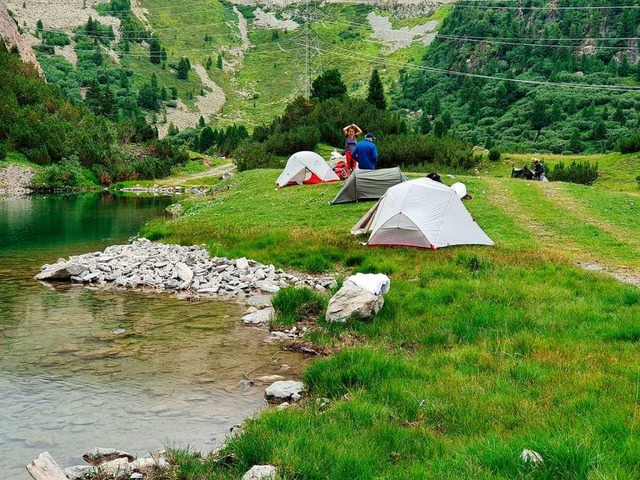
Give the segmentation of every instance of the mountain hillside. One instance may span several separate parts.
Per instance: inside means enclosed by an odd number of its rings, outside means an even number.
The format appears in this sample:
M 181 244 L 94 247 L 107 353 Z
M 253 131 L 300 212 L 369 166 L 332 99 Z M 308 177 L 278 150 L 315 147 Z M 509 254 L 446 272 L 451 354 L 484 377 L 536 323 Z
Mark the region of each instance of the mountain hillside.
M 167 0 L 114 0 L 110 2 L 83 0 L 36 3 L 11 0 L 7 4 L 23 33 L 33 43 L 49 82 L 59 84 L 69 99 L 80 104 L 93 84 L 113 95 L 120 116 L 129 116 L 136 104 L 148 111 L 148 118 L 157 123 L 162 136 L 171 124 L 181 130 L 199 123 L 201 116 L 206 123 L 223 126 L 241 123 L 249 127 L 268 122 L 281 113 L 292 98 L 306 92 L 309 84 L 325 69 L 339 68 L 349 93 L 363 96 L 373 68 L 379 68 L 386 89 L 392 95 L 398 92 L 399 71 L 404 65 L 417 62 L 433 39 L 447 9 L 442 1 L 413 2 L 403 1 L 375 5 L 369 2 L 352 3 L 239 2 L 235 4 L 225 0 L 198 0 L 184 4 Z M 180 71 L 183 58 L 186 70 Z
M 397 101 L 402 106 L 425 113 L 419 124 L 423 132 L 433 128 L 448 129 L 477 144 L 496 145 L 508 151 L 544 151 L 556 153 L 604 151 L 615 147 L 619 138 L 638 128 L 640 99 L 639 40 L 640 8 L 634 0 L 569 0 L 550 2 L 539 0 L 482 2 L 469 0 L 458 2 L 442 25 L 437 38 L 424 57 L 420 67 L 404 69 L 401 76 L 402 91 Z

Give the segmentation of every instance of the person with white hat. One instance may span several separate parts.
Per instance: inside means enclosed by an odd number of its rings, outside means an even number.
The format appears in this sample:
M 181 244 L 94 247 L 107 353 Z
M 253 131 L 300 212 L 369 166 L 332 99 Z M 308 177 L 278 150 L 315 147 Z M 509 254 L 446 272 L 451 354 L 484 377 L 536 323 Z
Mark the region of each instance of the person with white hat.
M 545 168 L 544 166 L 538 158 L 534 157 L 535 158 L 532 158 L 534 168 L 534 172 L 533 179 L 536 180 L 540 181 L 544 181 L 546 180 L 545 175 Z

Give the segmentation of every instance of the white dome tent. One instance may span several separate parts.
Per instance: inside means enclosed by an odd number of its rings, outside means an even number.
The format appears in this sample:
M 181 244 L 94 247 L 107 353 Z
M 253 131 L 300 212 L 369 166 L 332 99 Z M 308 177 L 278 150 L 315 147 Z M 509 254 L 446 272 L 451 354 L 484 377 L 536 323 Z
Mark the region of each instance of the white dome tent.
M 294 154 L 289 158 L 283 171 L 276 181 L 278 187 L 283 187 L 287 185 L 293 185 L 312 184 L 328 182 L 339 181 L 340 179 L 323 158 L 315 152 L 307 151 L 301 151 Z
M 385 194 L 350 231 L 353 235 L 372 231 L 367 245 L 372 246 L 386 245 L 407 246 L 435 249 L 455 245 L 473 244 L 480 245 L 494 245 L 494 243 L 475 222 L 461 201 L 456 190 L 427 178 L 421 178 L 401 183 L 389 188 Z

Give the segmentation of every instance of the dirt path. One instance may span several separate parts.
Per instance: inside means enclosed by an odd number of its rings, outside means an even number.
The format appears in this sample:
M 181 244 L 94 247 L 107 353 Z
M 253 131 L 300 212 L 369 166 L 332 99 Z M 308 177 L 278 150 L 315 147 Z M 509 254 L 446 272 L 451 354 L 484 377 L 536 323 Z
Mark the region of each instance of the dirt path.
M 202 65 L 196 64 L 193 68 L 200 77 L 204 87 L 210 91 L 205 90 L 205 95 L 197 97 L 195 101 L 195 109 L 192 110 L 182 102 L 178 100 L 176 108 L 172 108 L 167 109 L 167 122 L 158 126 L 159 137 L 164 137 L 167 133 L 170 122 L 179 129 L 182 130 L 186 128 L 196 126 L 201 116 L 207 121 L 214 115 L 220 111 L 226 100 L 225 92 L 214 82 L 210 79 L 206 70 Z
M 234 172 L 236 168 L 234 164 L 230 162 L 219 166 L 213 167 L 206 171 L 194 174 L 191 174 L 170 179 L 158 182 L 160 185 L 171 186 L 184 185 L 186 182 L 204 178 L 215 177 L 220 177 L 225 174 Z
M 488 195 L 494 207 L 502 211 L 510 217 L 542 245 L 541 249 L 550 255 L 567 259 L 583 269 L 601 273 L 614 278 L 619 281 L 640 287 L 640 273 L 637 269 L 621 265 L 608 264 L 606 258 L 602 258 L 598 254 L 571 240 L 569 236 L 563 236 L 559 238 L 558 232 L 550 229 L 527 213 L 526 206 L 519 203 L 514 195 L 510 194 L 503 181 L 490 178 L 485 178 L 488 185 Z M 626 237 L 616 226 L 605 221 L 594 220 L 589 212 L 582 207 L 576 205 L 575 201 L 561 191 L 561 185 L 544 184 L 529 183 L 530 188 L 539 188 L 543 190 L 544 195 L 559 207 L 571 212 L 572 216 L 605 232 L 614 238 L 637 249 L 638 244 L 634 237 Z M 560 244 L 562 249 L 557 250 Z

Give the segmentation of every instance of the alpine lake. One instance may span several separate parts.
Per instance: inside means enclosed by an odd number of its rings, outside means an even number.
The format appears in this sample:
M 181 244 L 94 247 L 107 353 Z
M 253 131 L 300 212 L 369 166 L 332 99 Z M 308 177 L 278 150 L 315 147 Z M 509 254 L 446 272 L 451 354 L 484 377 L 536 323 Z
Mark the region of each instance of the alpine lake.
M 240 320 L 248 306 L 230 300 L 204 299 L 194 303 L 169 292 L 147 293 L 62 283 L 42 283 L 32 279 L 43 264 L 55 262 L 61 257 L 101 250 L 110 245 L 127 242 L 147 220 L 165 214 L 165 208 L 176 200 L 168 196 L 120 196 L 104 192 L 85 194 L 0 197 L 0 479 L 21 480 L 30 478 L 24 466 L 45 450 L 63 467 L 85 463 L 80 456 L 94 447 L 112 447 L 140 456 L 169 447 L 208 452 L 223 442 L 233 426 L 262 409 L 264 388 L 258 385 L 242 389 L 240 380 L 281 373 L 288 378 L 297 378 L 303 365 L 300 356 L 263 341 L 268 335 L 266 328 L 245 327 Z

